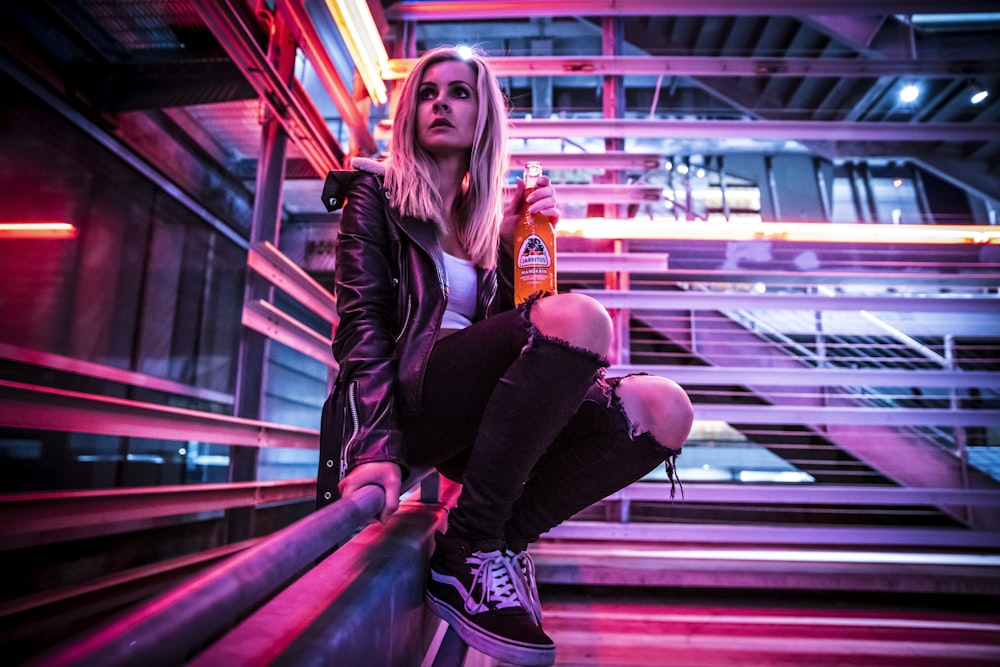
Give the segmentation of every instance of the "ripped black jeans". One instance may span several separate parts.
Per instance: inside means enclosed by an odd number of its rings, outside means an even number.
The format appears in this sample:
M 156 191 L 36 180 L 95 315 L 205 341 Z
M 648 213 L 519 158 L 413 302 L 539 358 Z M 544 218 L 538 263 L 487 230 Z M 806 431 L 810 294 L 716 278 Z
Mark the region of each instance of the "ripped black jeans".
M 634 434 L 615 392 L 621 378 L 603 378 L 604 361 L 597 355 L 568 347 L 566 343 L 542 336 L 528 321 L 523 308 L 494 316 L 440 339 L 433 350 L 425 376 L 422 415 L 403 419 L 402 426 L 408 461 L 415 466 L 434 466 L 445 476 L 464 485 L 458 504 L 449 517 L 449 531 L 484 551 L 506 547 L 518 553 L 545 532 L 608 495 L 640 479 L 664 461 L 672 482 L 676 452 L 659 445 L 649 433 Z M 520 395 L 533 397 L 527 404 L 517 399 Z M 534 428 L 541 419 L 551 428 Z

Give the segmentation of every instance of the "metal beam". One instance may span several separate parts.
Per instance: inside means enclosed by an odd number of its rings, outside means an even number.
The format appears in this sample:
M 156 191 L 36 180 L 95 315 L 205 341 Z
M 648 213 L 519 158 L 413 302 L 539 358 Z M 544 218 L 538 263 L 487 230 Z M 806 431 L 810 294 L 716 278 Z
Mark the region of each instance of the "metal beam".
M 578 169 L 583 168 L 633 170 L 651 170 L 663 168 L 664 156 L 658 153 L 643 153 L 620 151 L 612 151 L 593 153 L 577 153 L 531 152 L 526 151 L 510 154 L 510 168 L 514 170 L 522 170 L 528 161 L 540 161 L 544 169 Z
M 261 505 L 313 497 L 315 493 L 315 478 L 294 480 L 262 481 L 210 484 L 169 485 L 153 487 L 119 488 L 92 490 L 12 493 L 0 495 L 0 535 L 5 547 L 9 547 L 8 540 L 34 533 L 63 531 L 88 526 L 127 522 L 152 518 Z
M 579 292 L 593 297 L 609 308 L 629 308 L 643 310 L 717 310 L 734 309 L 765 310 L 769 309 L 819 311 L 855 311 L 860 310 L 913 313 L 971 313 L 994 314 L 1000 313 L 1000 297 L 913 297 L 851 296 L 839 297 L 810 294 L 736 294 L 693 292 L 670 292 L 607 290 L 580 290 Z
M 924 426 L 1000 426 L 1000 410 L 937 409 L 933 408 L 883 408 L 824 406 L 768 405 L 730 404 L 694 404 L 695 420 L 716 421 L 741 424 L 783 424 L 808 426 L 839 425 L 855 426 L 870 425 L 899 427 Z
M 258 27 L 247 22 L 245 4 L 235 0 L 213 0 L 193 4 L 202 19 L 243 73 L 262 99 L 270 108 L 305 155 L 318 175 L 322 175 L 343 165 L 344 153 L 302 87 L 294 80 L 290 83 L 284 82 L 257 41 Z
M 36 80 L 5 54 L 0 51 L 0 68 L 42 101 L 47 107 L 60 115 L 89 137 L 159 188 L 172 199 L 186 208 L 238 247 L 246 249 L 249 244 L 242 234 L 216 215 L 166 176 L 118 138 L 107 131 Z
M 190 440 L 239 446 L 318 449 L 318 430 L 301 428 L 193 410 L 39 386 L 0 379 L 0 427 L 86 433 L 186 441 Z
M 798 368 L 782 367 L 730 367 L 675 365 L 614 365 L 607 370 L 608 375 L 615 376 L 644 372 L 672 379 L 682 384 L 703 385 L 742 385 L 770 387 L 779 386 L 801 387 L 806 386 L 849 386 L 945 388 L 973 388 L 1000 387 L 1000 372 L 978 371 L 912 370 L 876 369 L 819 368 L 804 365 Z
M 248 255 L 248 266 L 275 286 L 281 289 L 328 322 L 335 325 L 340 321 L 336 309 L 336 302 L 332 294 L 316 281 L 270 242 L 262 241 L 253 244 Z
M 332 341 L 328 338 L 301 323 L 263 299 L 245 303 L 242 315 L 242 324 L 268 338 L 279 342 L 332 368 L 338 367 L 332 353 Z
M 800 77 L 869 78 L 911 75 L 929 78 L 949 78 L 1000 73 L 1000 59 L 902 59 L 765 57 L 633 56 L 595 56 L 513 56 L 486 58 L 497 76 L 660 76 L 743 77 Z M 402 79 L 409 73 L 417 59 L 392 59 L 385 79 Z
M 668 269 L 668 255 L 664 253 L 624 253 L 602 252 L 562 252 L 558 254 L 557 266 L 558 272 L 629 272 L 662 273 Z
M 626 203 L 640 203 L 657 202 L 663 199 L 664 186 L 635 185 L 572 184 L 559 184 L 558 189 L 559 199 L 564 202 L 574 201 L 579 202 Z M 505 188 L 506 193 L 512 192 L 513 188 Z
M 988 287 L 997 287 L 1000 283 L 1000 273 L 989 271 L 979 271 L 977 266 L 971 265 L 966 272 L 947 273 L 937 269 L 924 272 L 886 271 L 853 272 L 849 271 L 810 271 L 750 270 L 740 271 L 701 269 L 670 269 L 664 273 L 663 279 L 673 282 L 761 283 L 771 285 L 817 286 L 862 285 L 902 286 L 906 285 Z
M 647 542 L 657 542 L 663 544 L 692 544 L 707 543 L 724 544 L 825 545 L 842 548 L 846 546 L 922 546 L 938 549 L 943 545 L 953 548 L 1000 548 L 1000 532 L 977 531 L 961 529 L 852 527 L 828 526 L 764 526 L 758 525 L 621 523 L 568 521 L 549 531 L 542 537 L 569 540 L 590 539 Z
M 230 405 L 234 402 L 233 394 L 186 384 L 155 376 L 34 349 L 0 343 L 0 359 L 58 371 L 170 394 Z
M 788 2 L 784 0 L 703 0 L 699 2 L 684 0 L 547 0 L 543 2 L 527 3 L 520 0 L 473 0 L 441 1 L 414 0 L 395 3 L 386 10 L 387 19 L 403 21 L 423 21 L 509 19 L 521 19 L 541 17 L 632 16 L 792 16 L 816 14 L 863 14 L 966 13 L 987 11 L 982 0 L 956 0 L 950 3 L 939 0 L 792 0 Z
M 338 110 L 359 152 L 371 154 L 376 153 L 376 146 L 365 117 L 359 112 L 352 95 L 341 78 L 322 39 L 317 31 L 314 18 L 307 9 L 303 1 L 276 2 L 278 11 L 286 20 L 288 27 L 306 58 L 310 61 L 322 85 Z M 327 172 L 318 172 L 322 177 Z
M 829 504 L 853 506 L 884 505 L 909 506 L 944 505 L 970 505 L 1000 507 L 1000 489 L 966 489 L 899 487 L 852 485 L 784 484 L 779 487 L 773 485 L 692 483 L 685 486 L 684 501 L 691 502 L 769 504 Z M 669 484 L 653 482 L 639 482 L 609 496 L 605 500 L 671 502 Z
M 945 122 L 935 123 L 808 121 L 714 120 L 586 119 L 512 119 L 510 135 L 513 139 L 584 137 L 617 138 L 691 138 L 714 139 L 739 138 L 781 140 L 950 142 L 965 141 L 994 141 L 1000 134 L 1000 123 L 971 123 Z

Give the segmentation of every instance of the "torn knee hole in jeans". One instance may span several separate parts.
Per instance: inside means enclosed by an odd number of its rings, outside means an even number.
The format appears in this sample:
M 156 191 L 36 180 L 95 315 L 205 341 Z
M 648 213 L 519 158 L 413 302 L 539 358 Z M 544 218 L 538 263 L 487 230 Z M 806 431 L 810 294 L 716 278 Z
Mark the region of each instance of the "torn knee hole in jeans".
M 674 499 L 676 487 L 680 486 L 683 499 L 683 487 L 676 471 L 676 460 L 681 452 L 681 448 L 675 449 L 662 445 L 650 431 L 640 431 L 642 425 L 633 423 L 621 399 L 617 390 L 622 381 L 631 377 L 650 375 L 644 372 L 637 372 L 621 377 L 607 379 L 601 378 L 601 384 L 604 395 L 609 404 L 621 414 L 627 425 L 627 436 L 634 442 L 642 438 L 648 439 L 649 443 L 663 454 L 666 475 L 671 484 L 670 497 Z
M 536 340 L 541 340 L 570 349 L 578 353 L 588 360 L 592 360 L 601 366 L 599 380 L 603 380 L 603 369 L 610 365 L 609 361 L 603 356 L 587 348 L 575 345 L 561 338 L 545 334 L 531 321 L 530 316 L 531 309 L 537 301 L 544 297 L 548 293 L 538 292 L 528 297 L 524 302 L 517 306 L 528 333 L 527 341 L 522 349 L 522 353 L 535 344 Z

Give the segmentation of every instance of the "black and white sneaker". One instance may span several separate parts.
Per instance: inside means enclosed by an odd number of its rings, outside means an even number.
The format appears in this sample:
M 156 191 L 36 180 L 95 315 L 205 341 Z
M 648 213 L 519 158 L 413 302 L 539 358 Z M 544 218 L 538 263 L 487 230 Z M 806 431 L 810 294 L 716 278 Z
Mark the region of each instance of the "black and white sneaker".
M 534 563 L 527 551 L 521 551 L 516 554 L 509 550 L 507 554 L 515 568 L 521 574 L 525 596 L 525 607 L 532 616 L 535 623 L 541 628 L 542 622 L 542 609 L 537 587 Z
M 425 597 L 430 608 L 451 625 L 467 645 L 503 662 L 527 666 L 551 666 L 555 659 L 555 645 L 536 622 L 524 589 L 523 576 L 519 566 L 513 563 L 507 550 L 472 551 L 468 544 L 440 534 L 436 535 L 437 547 L 431 559 L 430 574 Z

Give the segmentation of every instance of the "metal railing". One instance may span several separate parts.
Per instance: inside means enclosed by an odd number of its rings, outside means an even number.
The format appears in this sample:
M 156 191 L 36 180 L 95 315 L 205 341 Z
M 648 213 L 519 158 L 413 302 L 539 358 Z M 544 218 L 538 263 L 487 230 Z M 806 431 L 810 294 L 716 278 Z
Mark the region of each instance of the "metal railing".
M 336 547 L 344 543 L 362 527 L 374 519 L 383 506 L 384 494 L 380 488 L 369 485 L 347 499 L 341 499 L 276 532 L 242 552 L 211 568 L 187 583 L 137 608 L 100 629 L 31 662 L 36 667 L 63 667 L 73 665 L 101 665 L 105 667 L 140 665 L 149 666 L 181 664 L 210 641 L 234 626 L 239 619 L 258 606 Z M 408 478 L 402 487 L 405 494 L 426 479 L 428 471 L 422 470 Z

